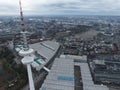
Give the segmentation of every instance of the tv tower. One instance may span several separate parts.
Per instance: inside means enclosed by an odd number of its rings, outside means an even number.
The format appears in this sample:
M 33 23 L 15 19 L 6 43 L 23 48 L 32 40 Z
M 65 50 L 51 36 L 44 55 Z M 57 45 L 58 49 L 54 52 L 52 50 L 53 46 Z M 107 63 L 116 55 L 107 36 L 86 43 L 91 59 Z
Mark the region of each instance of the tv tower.
M 27 34 L 26 36 L 27 32 L 26 30 L 25 32 L 24 22 L 23 13 L 22 9 L 21 0 L 19 0 L 20 10 L 21 19 L 21 23 L 22 31 L 21 31 L 23 42 L 23 48 L 19 51 L 19 55 L 23 57 L 21 61 L 22 61 L 23 64 L 27 66 L 28 76 L 29 82 L 30 90 L 35 90 L 34 84 L 33 80 L 31 67 L 31 63 L 35 62 L 40 65 L 42 65 L 42 68 L 48 72 L 50 72 L 50 70 L 44 66 L 42 62 L 40 61 L 42 60 L 38 61 L 39 59 L 36 57 L 35 56 L 33 53 L 34 53 L 34 50 L 30 48 L 29 47 L 27 41 Z
M 34 60 L 34 57 L 32 55 L 34 51 L 34 50 L 29 48 L 28 46 L 26 33 L 27 33 L 25 30 L 24 23 L 23 12 L 22 11 L 21 0 L 19 0 L 20 9 L 21 21 L 21 25 L 22 29 L 21 33 L 23 38 L 23 49 L 19 51 L 19 55 L 24 57 L 23 58 L 22 60 L 21 60 L 23 64 L 27 66 L 28 75 L 29 81 L 30 90 L 35 90 L 33 79 L 32 74 L 31 68 L 31 64 Z

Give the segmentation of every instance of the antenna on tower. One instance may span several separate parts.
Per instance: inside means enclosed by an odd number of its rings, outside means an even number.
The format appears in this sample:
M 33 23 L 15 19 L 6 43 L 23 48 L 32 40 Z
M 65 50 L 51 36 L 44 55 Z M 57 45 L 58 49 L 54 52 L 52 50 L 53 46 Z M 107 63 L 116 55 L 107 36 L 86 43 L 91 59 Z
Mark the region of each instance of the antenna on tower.
M 21 25 L 22 31 L 21 32 L 23 39 L 23 49 L 26 51 L 29 49 L 27 39 L 27 35 L 26 37 L 27 32 L 25 30 L 24 20 L 23 15 L 22 7 L 21 0 L 19 0 L 20 11 L 21 19 Z
M 21 0 L 19 0 L 20 10 L 21 20 L 22 32 L 24 32 L 25 31 L 24 24 L 23 12 L 22 9 Z

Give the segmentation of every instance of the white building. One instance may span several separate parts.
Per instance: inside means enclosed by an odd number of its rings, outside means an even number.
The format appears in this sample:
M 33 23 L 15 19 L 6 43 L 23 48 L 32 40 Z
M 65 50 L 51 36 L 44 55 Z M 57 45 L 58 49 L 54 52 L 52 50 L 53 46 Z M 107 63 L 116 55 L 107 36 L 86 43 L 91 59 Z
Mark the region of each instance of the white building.
M 50 72 L 46 78 L 42 86 L 39 90 L 74 90 L 75 83 L 74 78 L 74 66 L 78 66 L 82 69 L 80 70 L 81 74 L 83 86 L 83 90 L 109 90 L 107 86 L 102 85 L 98 85 L 94 84 L 93 79 L 92 81 L 92 77 L 90 72 L 89 67 L 87 63 L 87 58 L 86 56 L 82 56 L 68 55 L 61 55 L 61 57 L 60 58 L 56 58 Z

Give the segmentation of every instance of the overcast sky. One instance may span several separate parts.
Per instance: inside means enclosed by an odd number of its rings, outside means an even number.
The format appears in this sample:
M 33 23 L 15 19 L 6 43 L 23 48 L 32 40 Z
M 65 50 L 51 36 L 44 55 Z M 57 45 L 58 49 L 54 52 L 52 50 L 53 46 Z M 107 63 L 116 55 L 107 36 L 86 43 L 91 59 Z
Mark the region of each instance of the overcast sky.
M 120 15 L 120 0 L 22 0 L 22 4 L 24 13 L 26 15 L 62 15 L 66 14 L 71 15 L 75 14 L 76 15 Z M 19 0 L 0 0 L 0 15 L 12 15 L 16 14 L 14 15 L 19 15 Z

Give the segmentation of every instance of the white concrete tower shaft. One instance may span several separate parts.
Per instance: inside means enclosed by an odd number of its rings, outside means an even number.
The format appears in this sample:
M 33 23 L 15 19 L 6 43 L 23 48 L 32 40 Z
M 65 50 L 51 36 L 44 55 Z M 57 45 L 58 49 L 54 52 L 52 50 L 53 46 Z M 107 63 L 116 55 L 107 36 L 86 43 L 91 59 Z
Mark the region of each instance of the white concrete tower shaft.
M 34 84 L 33 81 L 32 73 L 30 64 L 27 64 L 27 68 L 29 80 L 30 90 L 35 90 Z

